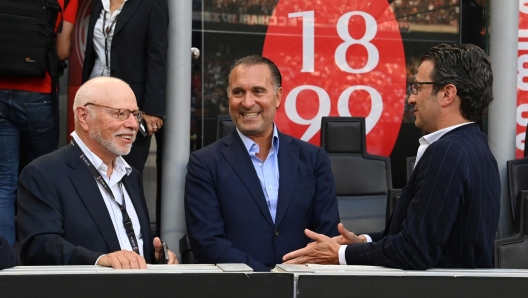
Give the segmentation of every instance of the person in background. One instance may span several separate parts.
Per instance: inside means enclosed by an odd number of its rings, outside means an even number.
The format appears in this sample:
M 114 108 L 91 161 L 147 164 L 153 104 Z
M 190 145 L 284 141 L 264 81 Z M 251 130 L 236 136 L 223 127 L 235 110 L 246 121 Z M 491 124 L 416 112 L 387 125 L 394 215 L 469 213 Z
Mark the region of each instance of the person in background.
M 19 232 L 21 243 L 21 259 L 24 265 L 88 265 L 95 264 L 117 268 L 146 268 L 146 263 L 159 262 L 163 251 L 160 239 L 151 237 L 149 218 L 144 197 L 141 177 L 137 170 L 131 168 L 122 157 L 130 152 L 138 130 L 138 124 L 142 116 L 138 108 L 133 91 L 126 83 L 116 78 L 101 77 L 93 79 L 82 85 L 77 92 L 74 103 L 75 130 L 70 144 L 35 160 L 23 169 L 20 177 L 18 191 L 19 221 Z M 168 250 L 168 263 L 177 263 L 176 255 Z
M 15 244 L 15 209 L 17 182 L 20 170 L 28 163 L 40 156 L 52 152 L 58 148 L 60 132 L 59 127 L 59 110 L 57 90 L 52 90 L 52 78 L 48 71 L 44 77 L 1 77 L 0 82 L 0 141 L 2 153 L 0 155 L 0 235 L 4 235 L 10 245 Z M 62 31 L 56 33 L 56 48 L 59 60 L 67 60 L 72 50 L 72 37 L 78 6 L 78 0 L 70 0 L 64 9 L 64 0 L 57 0 L 62 9 L 57 18 L 56 31 L 62 23 Z
M 119 78 L 129 84 L 135 94 L 138 105 L 143 115 L 144 122 L 130 153 L 123 158 L 142 175 L 149 154 L 152 134 L 156 135 L 157 148 L 157 178 L 161 182 L 161 150 L 163 146 L 163 128 L 165 117 L 165 106 L 168 38 L 168 28 L 169 20 L 167 0 L 93 0 L 87 35 L 82 81 L 85 82 L 92 78 L 103 76 L 109 76 Z M 160 209 L 160 199 L 158 195 L 156 218 L 158 233 L 159 235 Z
M 387 266 L 395 268 L 424 270 L 430 268 L 492 268 L 494 241 L 499 219 L 501 186 L 497 163 L 487 143 L 487 138 L 477 124 L 482 118 L 493 98 L 493 76 L 489 58 L 481 48 L 471 44 L 440 44 L 423 53 L 408 102 L 414 106 L 415 125 L 429 134 L 421 138 L 414 169 L 408 183 L 402 190 L 401 196 L 383 233 L 358 236 L 339 225 L 340 236 L 331 238 L 306 230 L 306 235 L 317 243 L 284 255 L 285 263 L 309 263 Z

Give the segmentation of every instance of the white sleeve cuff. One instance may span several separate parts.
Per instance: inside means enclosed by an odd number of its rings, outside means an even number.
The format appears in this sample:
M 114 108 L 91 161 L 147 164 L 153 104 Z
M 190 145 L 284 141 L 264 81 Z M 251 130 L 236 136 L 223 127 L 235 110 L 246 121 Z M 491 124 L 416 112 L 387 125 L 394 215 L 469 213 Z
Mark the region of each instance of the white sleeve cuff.
M 359 236 L 365 236 L 365 237 L 367 241 L 367 243 L 368 243 L 372 242 L 372 238 L 368 235 L 366 234 L 362 234 Z
M 347 245 L 341 245 L 338 252 L 339 261 L 340 265 L 347 265 L 345 255 L 345 251 L 347 247 Z
M 105 254 L 104 254 L 100 256 L 99 256 L 96 261 L 95 264 L 96 266 L 98 262 L 101 257 L 105 256 Z

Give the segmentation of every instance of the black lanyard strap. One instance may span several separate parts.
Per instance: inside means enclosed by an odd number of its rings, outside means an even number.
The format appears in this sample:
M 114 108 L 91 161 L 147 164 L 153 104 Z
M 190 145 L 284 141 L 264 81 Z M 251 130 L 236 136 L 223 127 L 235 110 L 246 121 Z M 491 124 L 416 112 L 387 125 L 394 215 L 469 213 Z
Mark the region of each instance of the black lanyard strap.
M 96 180 L 103 188 L 118 206 L 122 213 L 124 227 L 128 237 L 129 241 L 134 252 L 140 254 L 138 246 L 138 242 L 133 229 L 133 225 L 129 216 L 126 210 L 126 204 L 125 200 L 124 191 L 122 188 L 122 181 L 119 182 L 122 190 L 123 200 L 123 204 L 121 204 L 116 200 L 114 195 L 110 188 L 103 178 L 97 170 L 89 160 L 73 138 L 72 137 L 71 144 L 76 151 L 81 159 L 91 172 L 94 176 Z
M 106 70 L 108 74 L 109 72 L 110 74 L 110 66 L 108 60 L 109 60 L 108 39 L 113 28 L 117 21 L 118 15 L 117 15 L 107 28 L 106 25 L 106 20 L 107 12 L 105 9 L 104 13 L 102 27 L 102 32 L 104 37 L 105 47 L 104 51 L 105 53 L 105 69 L 102 71 Z M 102 73 L 101 76 L 103 75 Z

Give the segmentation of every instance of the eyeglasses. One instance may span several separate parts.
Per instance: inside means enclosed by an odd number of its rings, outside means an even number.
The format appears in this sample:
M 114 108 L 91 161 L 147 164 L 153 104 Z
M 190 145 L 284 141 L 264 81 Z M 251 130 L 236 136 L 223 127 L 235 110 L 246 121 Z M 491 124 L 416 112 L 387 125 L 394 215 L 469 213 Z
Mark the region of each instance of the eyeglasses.
M 90 105 L 107 108 L 116 111 L 111 115 L 115 118 L 121 121 L 124 121 L 128 119 L 131 113 L 134 116 L 135 120 L 139 123 L 142 119 L 142 115 L 141 111 L 137 110 L 133 111 L 126 109 L 119 109 L 106 106 L 94 103 L 88 103 L 83 106 L 85 107 L 89 105 Z
M 415 82 L 411 83 L 411 91 L 412 95 L 417 95 L 419 90 L 419 85 L 427 84 L 431 84 L 432 85 L 436 84 L 436 82 Z

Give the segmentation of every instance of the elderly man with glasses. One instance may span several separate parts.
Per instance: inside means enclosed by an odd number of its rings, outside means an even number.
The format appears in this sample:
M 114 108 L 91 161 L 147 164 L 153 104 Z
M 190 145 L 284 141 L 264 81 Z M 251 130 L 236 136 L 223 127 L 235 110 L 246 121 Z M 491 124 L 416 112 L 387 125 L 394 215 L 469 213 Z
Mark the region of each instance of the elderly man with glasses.
M 289 263 L 315 263 L 383 266 L 404 269 L 415 269 L 422 270 L 434 267 L 447 268 L 493 268 L 493 243 L 498 225 L 500 206 L 500 180 L 496 161 L 488 146 L 486 135 L 480 131 L 478 124 L 493 98 L 492 89 L 493 77 L 488 56 L 478 47 L 470 44 L 460 45 L 440 44 L 423 54 L 408 102 L 414 106 L 415 125 L 429 134 L 421 138 L 414 170 L 407 184 L 402 190 L 401 196 L 384 231 L 378 234 L 357 236 L 339 224 L 340 236 L 331 238 L 306 230 L 306 235 L 317 242 L 287 255 L 282 258 Z
M 177 263 L 176 255 L 168 250 L 167 261 L 162 255 L 163 247 L 159 238 L 151 238 L 149 226 L 150 222 L 145 202 L 140 174 L 126 163 L 122 156 L 129 153 L 136 136 L 142 116 L 138 108 L 133 91 L 125 82 L 115 78 L 102 77 L 90 80 L 81 87 L 76 95 L 73 108 L 75 116 L 75 131 L 71 134 L 72 142 L 63 148 L 37 159 L 24 168 L 19 179 L 18 195 L 19 213 L 19 232 L 21 243 L 21 260 L 26 265 L 87 265 L 94 264 L 123 269 L 133 269 L 146 268 L 146 263 L 159 262 Z

